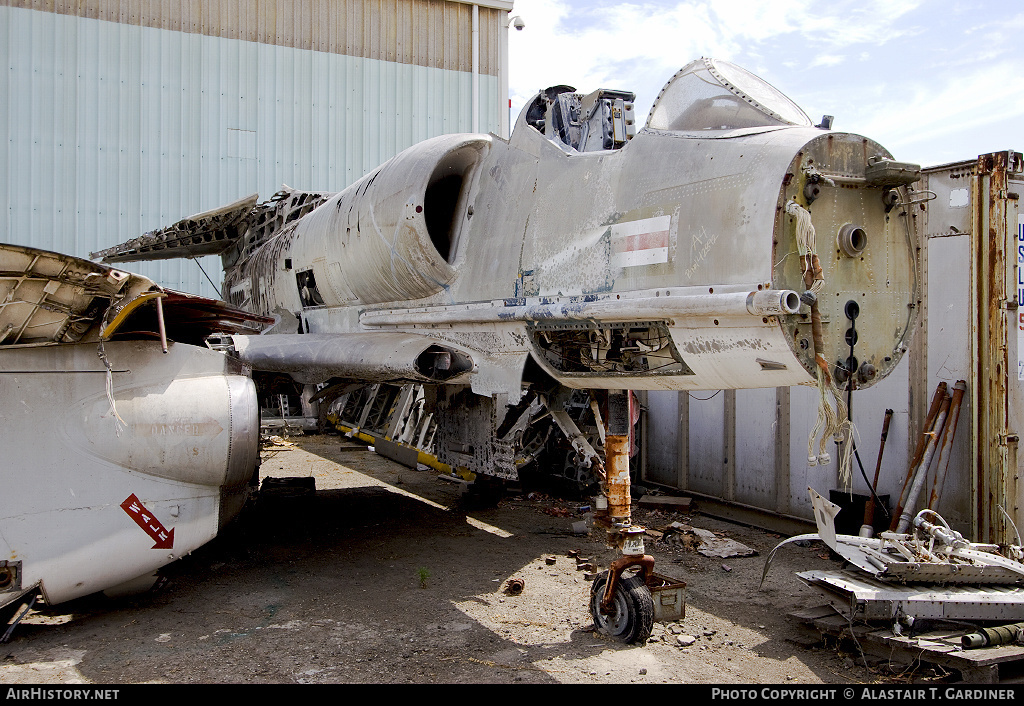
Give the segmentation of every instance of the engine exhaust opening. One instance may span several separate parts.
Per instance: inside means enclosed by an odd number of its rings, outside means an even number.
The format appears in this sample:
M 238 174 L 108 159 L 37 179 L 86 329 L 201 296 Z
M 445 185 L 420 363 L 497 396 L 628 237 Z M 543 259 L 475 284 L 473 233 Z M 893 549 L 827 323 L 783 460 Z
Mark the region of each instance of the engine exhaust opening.
M 431 175 L 424 196 L 424 217 L 428 233 L 435 249 L 447 262 L 451 263 L 457 248 L 460 221 L 458 217 L 467 207 L 468 192 L 472 171 L 481 156 L 477 145 L 468 145 L 452 151 L 441 159 Z

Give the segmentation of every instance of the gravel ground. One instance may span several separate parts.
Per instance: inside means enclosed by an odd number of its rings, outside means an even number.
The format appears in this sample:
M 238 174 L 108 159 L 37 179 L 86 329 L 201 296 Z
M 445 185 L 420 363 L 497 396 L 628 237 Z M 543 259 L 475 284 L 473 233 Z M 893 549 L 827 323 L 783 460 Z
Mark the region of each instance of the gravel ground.
M 781 536 L 695 514 L 636 511 L 634 520 L 651 529 L 677 521 L 715 532 L 758 550 L 757 556 L 724 559 L 702 556 L 686 543 L 648 542 L 658 572 L 687 582 L 687 613 L 682 621 L 656 625 L 646 645 L 624 645 L 594 631 L 588 607 L 590 585 L 571 553 L 603 562 L 613 558 L 598 531 L 578 537 L 572 531 L 580 502 L 534 491 L 511 496 L 491 510 L 466 510 L 459 484 L 439 479 L 436 471 L 413 470 L 394 463 L 339 435 L 310 435 L 263 451 L 263 476 L 316 478 L 317 493 L 307 497 L 262 498 L 207 546 L 164 570 L 166 581 L 157 590 L 127 600 L 97 596 L 33 611 L 0 649 L 0 682 L 5 683 L 766 683 L 872 683 L 886 678 L 836 645 L 822 642 L 786 614 L 825 602 L 793 575 L 795 571 L 838 566 L 821 545 L 781 549 L 763 588 L 759 587 L 765 557 Z M 506 589 L 511 579 L 523 580 L 523 592 L 512 596 Z

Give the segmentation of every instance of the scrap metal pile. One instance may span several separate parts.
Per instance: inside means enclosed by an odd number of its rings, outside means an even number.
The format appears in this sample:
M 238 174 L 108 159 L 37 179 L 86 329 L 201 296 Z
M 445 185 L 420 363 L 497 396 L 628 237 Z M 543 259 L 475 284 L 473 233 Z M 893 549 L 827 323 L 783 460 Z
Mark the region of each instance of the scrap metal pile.
M 919 619 L 942 620 L 1006 621 L 1024 619 L 1024 558 L 1019 539 L 1015 545 L 1004 546 L 971 542 L 955 531 L 934 511 L 925 508 L 914 516 L 910 533 L 883 532 L 877 537 L 836 535 L 832 521 L 840 508 L 810 489 L 819 533 L 793 537 L 777 545 L 768 558 L 764 572 L 766 576 L 775 552 L 784 544 L 818 539 L 852 565 L 853 569 L 799 572 L 797 576 L 806 583 L 823 591 L 834 608 L 850 620 L 891 620 L 896 635 Z
M 795 536 L 777 545 L 766 561 L 762 583 L 776 551 L 785 544 L 819 539 L 850 565 L 842 570 L 798 572 L 799 579 L 825 593 L 832 607 L 849 620 L 891 620 L 893 633 L 898 635 L 917 620 L 1024 621 L 1024 553 L 1018 533 L 1015 544 L 1000 545 L 972 542 L 956 531 L 935 511 L 948 466 L 951 443 L 965 389 L 964 381 L 958 381 L 951 396 L 942 382 L 935 393 L 925 427 L 907 473 L 900 500 L 887 531 L 872 537 L 871 502 L 859 536 L 836 534 L 834 521 L 841 508 L 809 488 L 818 533 Z M 911 515 L 928 483 L 933 457 L 936 461 L 925 508 Z M 973 640 L 969 647 L 980 646 L 980 641 Z

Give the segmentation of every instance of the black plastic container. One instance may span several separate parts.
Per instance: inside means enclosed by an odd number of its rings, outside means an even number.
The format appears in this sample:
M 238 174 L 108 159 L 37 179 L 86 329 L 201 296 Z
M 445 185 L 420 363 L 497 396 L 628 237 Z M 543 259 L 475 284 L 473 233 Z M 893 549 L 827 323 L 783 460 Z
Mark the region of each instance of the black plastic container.
M 839 505 L 841 509 L 835 519 L 835 529 L 837 534 L 858 536 L 863 523 L 866 503 L 871 496 L 853 493 L 841 490 L 831 489 L 828 497 L 832 503 Z M 884 509 L 876 504 L 873 520 L 874 535 L 888 530 L 890 523 L 890 517 L 886 512 L 891 512 L 888 495 L 878 495 Z

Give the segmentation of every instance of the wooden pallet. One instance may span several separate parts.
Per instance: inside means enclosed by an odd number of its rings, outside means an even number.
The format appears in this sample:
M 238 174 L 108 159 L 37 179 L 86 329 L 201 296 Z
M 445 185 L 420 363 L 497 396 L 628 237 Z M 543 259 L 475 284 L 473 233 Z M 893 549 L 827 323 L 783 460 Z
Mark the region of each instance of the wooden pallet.
M 1016 680 L 1024 673 L 1024 645 L 1005 645 L 966 650 L 961 647 L 961 638 L 974 630 L 956 629 L 935 630 L 910 636 L 893 634 L 891 627 L 878 621 L 850 621 L 828 603 L 817 607 L 791 613 L 789 617 L 822 634 L 838 638 L 855 639 L 864 653 L 877 657 L 889 659 L 893 662 L 910 664 L 922 662 L 959 672 L 962 681 L 972 683 L 997 683 L 1001 681 Z

